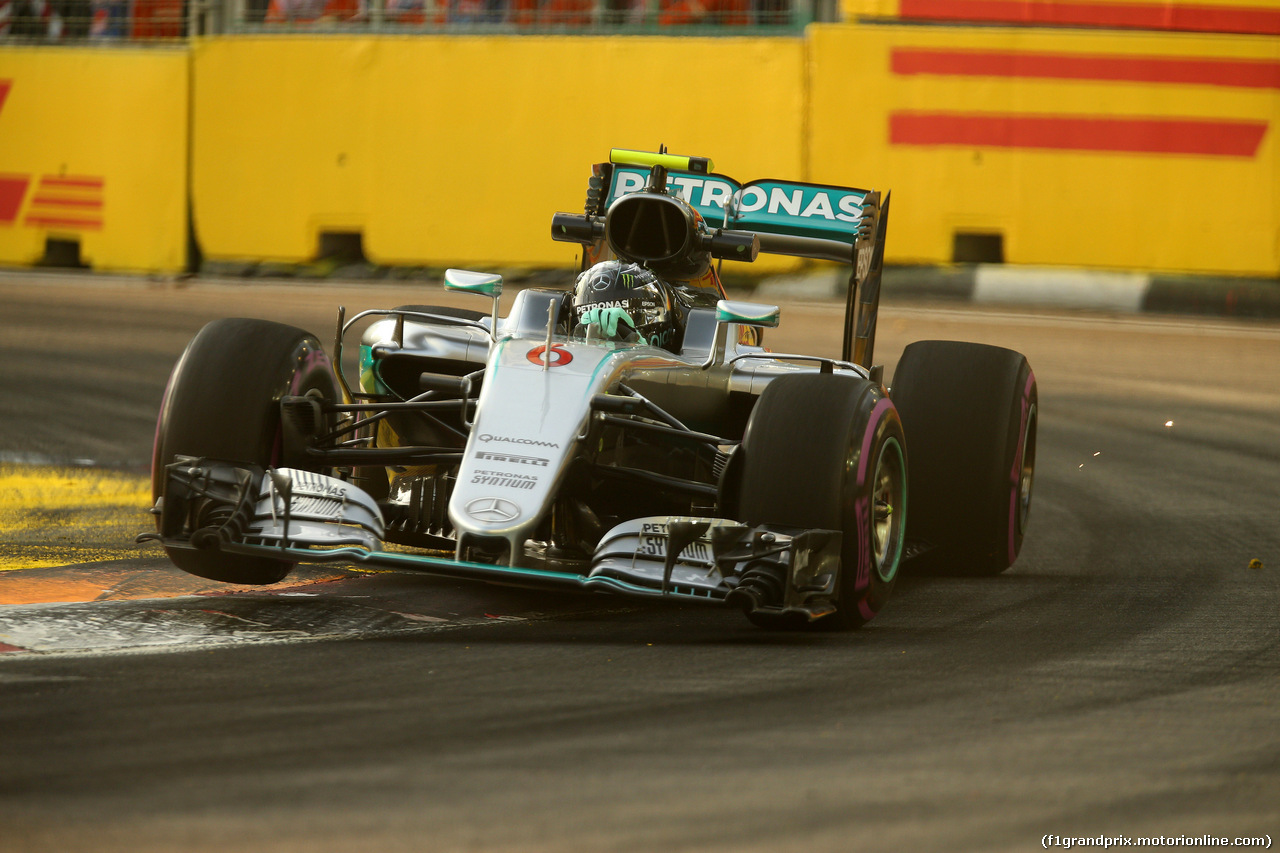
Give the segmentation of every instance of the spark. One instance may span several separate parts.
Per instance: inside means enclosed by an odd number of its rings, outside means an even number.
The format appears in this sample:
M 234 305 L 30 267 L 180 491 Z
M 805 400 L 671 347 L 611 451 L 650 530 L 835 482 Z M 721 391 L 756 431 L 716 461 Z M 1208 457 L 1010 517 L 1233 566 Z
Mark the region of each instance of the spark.
M 1174 423 L 1173 420 L 1169 420 L 1164 423 L 1166 428 L 1168 428 L 1172 427 Z

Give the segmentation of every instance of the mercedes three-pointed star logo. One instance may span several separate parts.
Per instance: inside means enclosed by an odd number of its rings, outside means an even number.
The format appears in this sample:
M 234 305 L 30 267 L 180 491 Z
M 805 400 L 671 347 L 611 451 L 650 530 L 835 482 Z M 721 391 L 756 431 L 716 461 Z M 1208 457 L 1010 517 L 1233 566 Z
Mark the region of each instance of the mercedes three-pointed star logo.
M 478 521 L 489 523 L 500 523 L 510 521 L 518 517 L 521 513 L 520 507 L 512 501 L 494 497 L 474 499 L 468 502 L 464 508 L 467 514 Z

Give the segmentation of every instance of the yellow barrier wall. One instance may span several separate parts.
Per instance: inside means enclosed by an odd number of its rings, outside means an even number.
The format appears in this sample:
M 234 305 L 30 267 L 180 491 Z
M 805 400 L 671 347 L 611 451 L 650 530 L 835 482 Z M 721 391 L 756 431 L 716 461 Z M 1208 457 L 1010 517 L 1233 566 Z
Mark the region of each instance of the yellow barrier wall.
M 797 177 L 803 174 L 804 46 L 800 39 L 727 38 L 457 37 L 230 38 L 205 41 L 195 46 L 194 193 L 196 228 L 206 257 L 300 261 L 315 257 L 320 231 L 361 230 L 366 254 L 374 263 L 557 265 L 572 263 L 576 247 L 550 241 L 551 213 L 582 210 L 590 164 L 606 158 L 610 147 L 656 148 L 665 143 L 672 152 L 712 156 L 719 170 L 730 175 Z
M 145 50 L 6 46 L 0 53 L 0 263 L 25 265 L 38 262 L 44 255 L 46 238 L 80 241 L 81 260 L 100 270 L 177 271 L 186 265 L 187 230 L 188 82 L 189 57 L 184 50 L 149 49 Z
M 1003 233 L 1006 262 L 1265 275 L 1280 273 L 1280 152 L 1275 139 L 1280 116 L 1280 40 L 1222 36 L 968 28 L 820 25 L 810 28 L 810 176 L 815 181 L 867 183 L 894 191 L 887 258 L 891 261 L 949 261 L 954 232 Z
M 894 190 L 889 261 L 948 262 L 954 233 L 1002 233 L 1007 262 L 1277 276 L 1280 271 L 1280 40 L 1258 37 L 982 28 L 816 25 L 803 40 L 556 37 L 445 37 L 219 38 L 182 50 L 7 48 L 0 52 L 0 263 L 31 264 L 42 256 L 46 237 L 81 240 L 83 259 L 98 269 L 174 271 L 185 265 L 188 145 L 196 227 L 209 258 L 305 261 L 316 256 L 321 231 L 360 230 L 369 259 L 386 264 L 564 265 L 574 258 L 574 247 L 549 241 L 550 213 L 581 210 L 587 167 L 615 145 L 712 155 L 721 171 L 742 178 L 774 176 Z M 187 120 L 188 91 L 193 92 L 191 136 Z

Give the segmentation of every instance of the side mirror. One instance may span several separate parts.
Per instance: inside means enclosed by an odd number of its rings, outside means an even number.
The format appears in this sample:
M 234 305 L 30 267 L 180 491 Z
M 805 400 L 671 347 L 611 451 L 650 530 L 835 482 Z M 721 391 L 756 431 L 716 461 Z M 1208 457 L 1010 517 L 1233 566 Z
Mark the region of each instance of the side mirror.
M 780 314 L 779 306 L 739 301 L 719 300 L 717 304 L 716 317 L 717 323 L 731 323 L 766 328 L 773 328 L 779 326 Z
M 499 300 L 502 292 L 502 275 L 494 273 L 484 273 L 455 269 L 447 269 L 444 276 L 445 289 L 453 291 L 471 293 L 488 297 L 492 299 L 490 335 L 492 341 L 497 342 Z
M 724 359 L 727 345 L 727 324 L 736 324 L 764 328 L 773 328 L 778 326 L 780 318 L 780 307 L 773 305 L 727 300 L 718 300 L 715 317 L 716 323 L 715 342 L 701 368 L 708 369 Z
M 445 285 L 446 289 L 455 291 L 473 293 L 494 298 L 500 296 L 502 292 L 502 275 L 494 273 L 484 273 L 455 269 L 447 269 L 445 273 Z

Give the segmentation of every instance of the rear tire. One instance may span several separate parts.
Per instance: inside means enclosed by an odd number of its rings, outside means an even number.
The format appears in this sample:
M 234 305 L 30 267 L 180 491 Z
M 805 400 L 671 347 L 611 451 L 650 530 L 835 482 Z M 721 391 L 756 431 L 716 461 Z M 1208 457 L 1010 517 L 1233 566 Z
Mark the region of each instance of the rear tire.
M 747 616 L 761 627 L 824 630 L 857 628 L 875 616 L 892 593 L 901 556 L 906 523 L 907 461 L 902 427 L 892 402 L 878 385 L 849 376 L 808 374 L 776 378 L 766 387 L 752 412 L 741 447 L 737 516 L 749 524 L 773 524 L 812 529 L 833 529 L 843 531 L 837 612 L 811 623 L 802 617 L 756 613 Z
M 303 396 L 313 391 L 328 403 L 341 399 L 333 366 L 316 338 L 302 329 L 268 321 L 248 319 L 222 319 L 207 324 L 190 343 L 172 371 L 158 419 L 152 462 L 153 499 L 161 497 L 167 484 L 164 468 L 178 455 L 202 457 L 267 467 L 287 461 L 295 467 L 309 467 L 301 460 L 283 460 L 279 400 L 284 396 Z M 228 554 L 212 550 L 166 548 L 169 557 L 180 569 L 197 576 L 237 584 L 270 584 L 282 580 L 292 568 L 293 562 Z
M 898 364 L 890 393 L 900 414 L 913 460 L 908 486 L 913 500 L 909 536 L 935 546 L 919 560 L 921 566 L 946 572 L 971 575 L 995 575 L 1010 567 L 1019 553 L 1027 525 L 1034 474 L 1038 408 L 1036 379 L 1025 357 L 1012 350 L 980 344 L 948 341 L 921 341 L 907 346 Z

